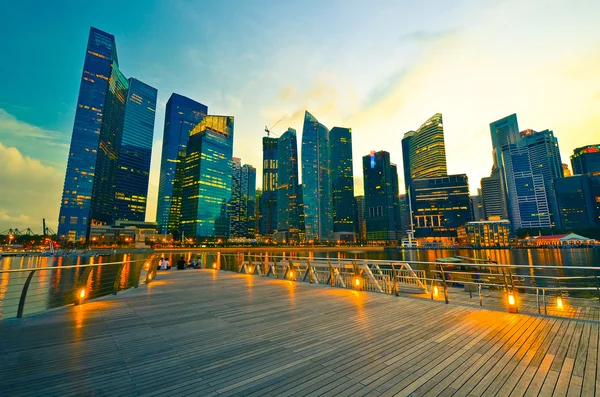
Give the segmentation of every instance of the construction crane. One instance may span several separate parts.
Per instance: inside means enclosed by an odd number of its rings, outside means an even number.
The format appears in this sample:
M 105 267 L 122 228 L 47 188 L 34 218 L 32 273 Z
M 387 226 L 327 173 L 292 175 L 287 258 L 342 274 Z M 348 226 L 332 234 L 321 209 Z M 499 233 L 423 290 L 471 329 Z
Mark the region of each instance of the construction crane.
M 272 129 L 284 119 L 281 119 L 275 123 L 271 128 L 267 128 L 267 126 L 265 126 L 265 132 L 267 133 L 267 137 L 270 137 Z

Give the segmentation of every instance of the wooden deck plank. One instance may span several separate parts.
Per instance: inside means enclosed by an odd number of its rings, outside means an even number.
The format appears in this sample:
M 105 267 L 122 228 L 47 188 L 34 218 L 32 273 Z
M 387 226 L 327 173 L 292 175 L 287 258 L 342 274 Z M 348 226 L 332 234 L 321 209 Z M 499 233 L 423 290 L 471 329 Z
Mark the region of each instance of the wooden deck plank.
M 516 315 L 473 307 L 457 301 L 447 305 L 442 302 L 356 291 L 206 270 L 160 274 L 156 283 L 74 307 L 67 307 L 18 320 L 0 321 L 0 390 L 9 390 L 8 395 L 165 395 L 276 396 L 393 395 L 513 395 L 555 393 L 562 395 L 594 395 L 599 377 L 598 324 L 539 316 Z

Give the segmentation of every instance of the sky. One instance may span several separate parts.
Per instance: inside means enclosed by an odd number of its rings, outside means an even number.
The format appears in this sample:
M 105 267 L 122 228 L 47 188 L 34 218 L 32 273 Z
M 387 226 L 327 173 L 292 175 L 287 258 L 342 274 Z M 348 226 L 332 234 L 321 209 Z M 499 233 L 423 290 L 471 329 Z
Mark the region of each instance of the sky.
M 303 114 L 306 109 L 328 127 L 352 127 L 356 195 L 363 193 L 361 158 L 372 150 L 388 150 L 394 163 L 402 166 L 401 139 L 405 132 L 416 129 L 435 112 L 443 113 L 448 173 L 467 173 L 472 193 L 476 193 L 481 178 L 489 175 L 492 163 L 489 123 L 516 112 L 520 129 L 552 129 L 558 139 L 563 163 L 568 163 L 574 148 L 600 142 L 600 30 L 597 25 L 600 1 L 536 1 L 463 1 L 338 0 L 104 1 L 97 3 L 74 1 L 49 2 L 0 0 L 0 35 L 2 42 L 0 69 L 0 233 L 9 228 L 40 230 L 43 217 L 55 231 L 88 34 L 90 25 L 115 35 L 120 69 L 128 77 L 135 77 L 159 89 L 146 220 L 155 220 L 165 104 L 173 91 L 208 105 L 209 114 L 235 116 L 234 156 L 257 168 L 257 186 L 261 186 L 262 164 L 261 140 L 265 129 L 280 121 L 272 131 L 279 136 L 290 126 L 301 136 Z

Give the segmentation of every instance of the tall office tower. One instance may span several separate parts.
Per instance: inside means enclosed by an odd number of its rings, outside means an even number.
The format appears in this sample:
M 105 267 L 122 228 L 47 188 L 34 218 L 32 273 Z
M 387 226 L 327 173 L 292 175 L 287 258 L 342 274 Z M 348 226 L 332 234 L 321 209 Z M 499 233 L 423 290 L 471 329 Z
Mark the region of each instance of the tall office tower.
M 353 165 L 352 152 L 352 132 L 350 128 L 333 127 L 329 132 L 329 136 L 331 160 L 331 181 L 333 216 L 333 222 L 334 239 L 337 241 L 346 241 L 353 242 L 355 239 L 355 233 L 354 216 L 355 212 L 354 191 Z
M 473 221 L 480 221 L 485 220 L 485 214 L 481 192 L 481 189 L 478 189 L 478 195 L 472 195 L 471 198 L 472 217 L 471 217 Z
M 300 215 L 301 209 L 299 205 L 299 193 L 298 156 L 296 130 L 292 128 L 288 128 L 288 130 L 279 138 L 278 143 L 277 209 L 277 225 L 276 229 L 281 232 L 288 231 L 288 242 L 299 242 L 300 224 Z
M 509 218 L 511 225 L 513 231 L 523 228 L 548 228 L 552 226 L 547 194 L 543 175 L 539 173 L 535 173 L 532 167 L 530 152 L 528 147 L 522 147 L 514 144 L 510 144 L 503 147 L 502 153 L 507 183 L 507 191 L 509 202 Z
M 263 137 L 263 185 L 261 199 L 261 221 L 260 234 L 264 236 L 271 236 L 277 227 L 277 203 L 278 171 L 278 138 Z
M 116 47 L 114 36 L 92 27 L 89 34 L 72 135 L 59 216 L 58 235 L 69 240 L 85 240 L 88 236 L 90 224 L 111 222 L 113 218 L 115 191 L 115 178 L 122 137 L 123 123 L 128 86 L 128 82 L 119 69 Z
M 403 194 L 399 196 L 400 227 L 399 229 L 401 233 L 397 236 L 399 240 L 404 237 L 408 235 L 408 232 L 410 228 L 410 208 L 408 200 L 408 194 Z
M 472 220 L 471 213 L 468 177 L 464 174 L 458 174 L 439 177 L 414 179 L 412 183 L 415 205 L 413 205 L 415 237 L 427 239 L 431 238 L 436 241 L 441 238 L 453 239 L 457 237 L 457 228 Z
M 412 138 L 414 137 L 415 131 L 410 131 L 405 133 L 403 137 L 401 142 L 403 162 L 403 170 L 405 186 L 405 191 L 408 193 L 410 189 L 411 181 L 412 183 L 411 170 L 411 164 L 410 149 Z
M 541 175 L 544 181 L 552 225 L 553 227 L 559 220 L 558 211 L 552 190 L 552 183 L 555 178 L 563 178 L 563 173 L 561 155 L 560 156 L 558 141 L 551 130 L 536 131 L 530 129 L 520 132 L 521 139 L 517 145 L 528 149 L 533 174 Z
M 481 179 L 481 197 L 485 216 L 483 220 L 499 220 L 508 218 L 508 214 L 505 213 L 506 209 L 505 195 L 503 194 L 500 170 L 499 168 L 493 168 L 490 177 L 485 177 Z
M 230 116 L 215 116 L 211 115 L 203 118 L 203 120 L 189 132 L 189 139 L 187 143 L 187 151 L 184 161 L 182 191 L 181 220 L 181 231 L 188 237 L 212 239 L 226 239 L 229 234 L 229 215 L 228 206 L 231 201 L 232 191 L 232 162 L 234 127 L 234 118 Z
M 306 240 L 311 241 L 333 241 L 333 215 L 330 172 L 330 161 L 329 130 L 316 119 L 313 115 L 306 111 L 304 120 L 302 142 L 302 180 Z
M 245 237 L 254 239 L 255 235 L 256 192 L 256 168 L 251 165 L 245 164 L 242 167 L 242 177 L 241 181 L 242 197 L 242 203 L 246 204 L 242 208 L 242 219 L 245 223 Z
M 501 194 L 501 199 L 496 203 L 501 205 L 501 212 L 497 211 L 496 207 L 494 207 L 493 217 L 499 216 L 499 219 L 507 219 L 509 211 L 508 207 L 509 203 L 507 191 L 507 184 L 502 151 L 503 147 L 509 144 L 516 144 L 520 141 L 520 137 L 517 116 L 516 114 L 512 114 L 494 122 L 490 123 L 490 129 L 492 144 L 493 163 L 492 172 L 490 178 L 498 181 Z
M 398 233 L 400 230 L 399 207 L 398 177 L 396 166 L 390 162 L 390 156 L 388 152 L 384 151 L 375 152 L 371 151 L 370 155 L 362 156 L 365 200 L 365 207 L 366 237 L 368 241 L 394 241 L 398 239 Z
M 563 177 L 568 177 L 572 175 L 572 174 L 569 168 L 568 164 L 563 163 L 562 165 L 563 173 Z
M 144 221 L 146 209 L 153 138 L 157 95 L 156 89 L 134 78 L 130 78 L 125 110 L 125 114 L 120 154 L 116 177 L 115 218 L 133 221 Z
M 163 140 L 156 219 L 160 233 L 172 233 L 178 236 L 181 216 L 182 184 L 184 171 L 182 167 L 185 159 L 190 131 L 196 127 L 204 118 L 207 114 L 208 108 L 204 105 L 186 97 L 173 93 L 167 102 L 166 109 Z
M 367 238 L 366 230 L 365 213 L 365 198 L 364 194 L 359 196 L 355 196 L 356 214 L 355 218 L 356 220 L 356 227 L 357 241 L 362 243 L 366 242 Z
M 229 228 L 229 236 L 236 238 L 241 237 L 244 232 L 245 228 L 242 223 L 242 171 L 241 159 L 234 157 L 231 164 L 232 170 L 231 193 L 231 200 L 228 207 L 229 209 L 229 219 L 230 223 Z
M 593 176 L 589 174 L 584 174 L 561 178 L 554 179 L 554 186 L 553 190 L 555 195 L 560 219 L 560 227 L 571 231 L 592 228 L 600 226 L 600 183 L 600 176 Z
M 589 145 L 575 149 L 573 155 L 570 156 L 572 166 L 573 174 L 576 175 L 589 173 L 596 176 L 600 176 L 600 143 L 595 145 Z
M 261 233 L 261 223 L 262 217 L 261 212 L 262 214 L 261 203 L 262 189 L 258 188 L 256 190 L 255 199 L 254 204 L 255 202 L 254 223 L 254 238 L 258 237 Z

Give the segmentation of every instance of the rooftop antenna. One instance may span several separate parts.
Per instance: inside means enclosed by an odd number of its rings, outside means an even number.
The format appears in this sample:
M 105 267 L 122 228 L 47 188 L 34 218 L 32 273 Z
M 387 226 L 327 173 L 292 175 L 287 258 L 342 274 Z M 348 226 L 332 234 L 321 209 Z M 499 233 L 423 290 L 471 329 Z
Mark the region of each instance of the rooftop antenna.
M 267 126 L 265 126 L 265 132 L 267 133 L 267 137 L 270 137 L 271 132 L 273 128 L 283 120 L 284 119 L 281 119 L 275 123 L 271 128 L 267 128 Z

